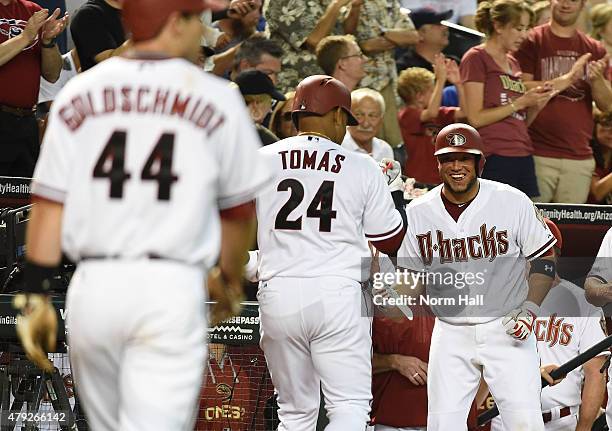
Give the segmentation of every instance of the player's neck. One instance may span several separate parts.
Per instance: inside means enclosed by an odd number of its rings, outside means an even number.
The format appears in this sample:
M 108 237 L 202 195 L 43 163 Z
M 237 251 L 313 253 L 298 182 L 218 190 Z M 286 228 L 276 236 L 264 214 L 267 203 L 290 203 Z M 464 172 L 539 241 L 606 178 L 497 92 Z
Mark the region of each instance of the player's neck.
M 480 184 L 478 178 L 474 185 L 464 192 L 457 193 L 452 191 L 450 188 L 443 184 L 442 193 L 447 200 L 454 204 L 463 204 L 469 202 L 475 198 L 479 191 Z
M 299 136 L 306 135 L 310 135 L 324 138 L 333 142 L 334 140 L 328 136 L 322 133 L 311 131 L 302 131 L 298 133 Z

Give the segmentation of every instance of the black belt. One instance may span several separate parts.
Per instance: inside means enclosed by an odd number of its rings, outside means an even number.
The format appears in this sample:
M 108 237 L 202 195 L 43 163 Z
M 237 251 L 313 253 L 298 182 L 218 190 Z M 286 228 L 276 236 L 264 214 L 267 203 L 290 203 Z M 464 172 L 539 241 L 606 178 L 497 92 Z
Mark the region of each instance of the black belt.
M 9 106 L 1 104 L 0 105 L 0 111 L 3 112 L 11 114 L 18 117 L 32 117 L 36 114 L 34 108 L 22 108 Z
M 560 411 L 559 418 L 562 418 L 570 415 L 571 413 L 570 407 L 563 407 Z M 546 412 L 542 414 L 544 424 L 545 423 L 549 423 L 552 419 L 552 413 L 550 412 Z

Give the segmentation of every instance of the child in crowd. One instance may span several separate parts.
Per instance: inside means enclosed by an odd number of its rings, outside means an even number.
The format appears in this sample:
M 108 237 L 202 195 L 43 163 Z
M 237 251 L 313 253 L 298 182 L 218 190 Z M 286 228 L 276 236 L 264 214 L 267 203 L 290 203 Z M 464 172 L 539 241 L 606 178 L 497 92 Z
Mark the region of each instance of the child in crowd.
M 447 59 L 442 55 L 438 55 L 435 60 L 434 65 L 435 74 L 426 69 L 418 67 L 408 68 L 401 72 L 398 82 L 398 93 L 407 106 L 401 110 L 398 116 L 401 131 L 407 154 L 407 160 L 403 168 L 404 175 L 415 178 L 417 182 L 433 186 L 441 182 L 438 174 L 437 161 L 434 155 L 434 145 L 436 136 L 439 130 L 449 124 L 462 120 L 465 116 L 461 107 L 465 98 L 457 64 L 453 60 Z M 441 107 L 442 92 L 446 80 L 457 87 L 460 107 Z

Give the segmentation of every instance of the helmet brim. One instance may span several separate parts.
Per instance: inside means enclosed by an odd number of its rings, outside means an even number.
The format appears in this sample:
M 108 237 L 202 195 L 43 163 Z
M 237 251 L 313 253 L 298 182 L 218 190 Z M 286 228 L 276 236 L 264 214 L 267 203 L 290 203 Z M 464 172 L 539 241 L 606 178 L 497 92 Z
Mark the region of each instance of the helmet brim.
M 439 150 L 434 153 L 434 156 L 437 156 L 450 153 L 466 153 L 476 155 L 483 156 L 483 154 L 480 150 L 476 149 L 465 148 L 457 147 L 446 147 Z

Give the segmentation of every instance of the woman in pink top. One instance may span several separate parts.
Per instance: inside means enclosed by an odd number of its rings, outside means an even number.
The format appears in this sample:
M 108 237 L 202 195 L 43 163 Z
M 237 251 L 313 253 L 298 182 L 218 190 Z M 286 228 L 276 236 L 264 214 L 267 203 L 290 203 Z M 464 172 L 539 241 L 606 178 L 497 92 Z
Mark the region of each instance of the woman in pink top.
M 530 197 L 539 196 L 533 160 L 533 147 L 527 130 L 527 126 L 552 96 L 552 88 L 547 85 L 528 91 L 522 81 L 520 66 L 511 54 L 520 46 L 528 31 L 532 13 L 527 3 L 516 0 L 497 0 L 493 2 L 486 1 L 479 4 L 476 16 L 476 27 L 488 36 L 483 44 L 472 48 L 464 55 L 460 65 L 461 77 L 465 87 L 467 116 L 470 124 L 479 130 L 485 146 L 486 163 L 482 177 L 508 184 L 521 190 Z

